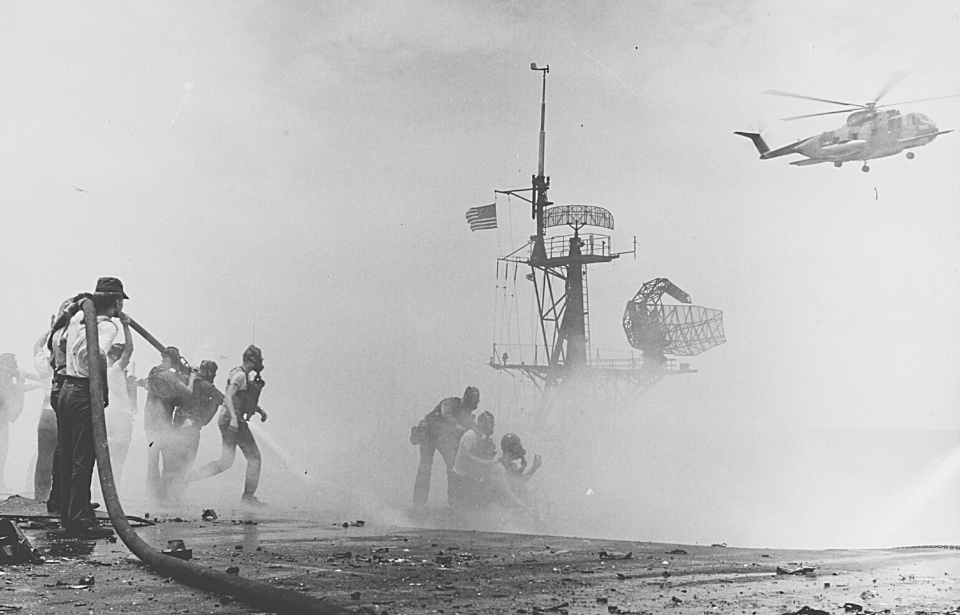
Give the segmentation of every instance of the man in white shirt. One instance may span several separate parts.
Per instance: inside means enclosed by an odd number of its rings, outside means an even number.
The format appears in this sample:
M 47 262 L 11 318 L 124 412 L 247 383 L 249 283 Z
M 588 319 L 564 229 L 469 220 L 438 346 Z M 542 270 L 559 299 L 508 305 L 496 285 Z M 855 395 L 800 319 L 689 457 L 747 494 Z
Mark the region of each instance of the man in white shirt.
M 66 330 L 66 372 L 57 403 L 58 439 L 61 472 L 60 491 L 61 522 L 67 536 L 89 539 L 104 538 L 114 535 L 112 530 L 99 527 L 90 504 L 90 490 L 95 458 L 92 418 L 89 369 L 105 366 L 104 359 L 119 331 L 112 317 L 128 320 L 122 311 L 124 299 L 128 299 L 118 278 L 103 277 L 98 280 L 93 300 L 96 311 L 99 349 L 87 349 L 83 310 L 78 311 L 71 319 Z M 90 361 L 90 353 L 99 353 L 94 360 Z
M 130 332 L 129 319 L 121 318 L 124 334 L 125 342 L 113 345 L 107 355 L 107 380 L 110 403 L 106 409 L 105 416 L 111 462 L 116 483 L 121 479 L 131 440 L 133 419 L 137 409 L 128 392 L 128 381 L 127 370 L 133 351 L 133 338 Z
M 495 463 L 496 448 L 490 437 L 493 433 L 495 421 L 491 412 L 483 412 L 477 417 L 476 424 L 461 437 L 450 477 L 453 482 L 450 505 L 457 508 L 476 508 L 482 501 L 483 483 Z

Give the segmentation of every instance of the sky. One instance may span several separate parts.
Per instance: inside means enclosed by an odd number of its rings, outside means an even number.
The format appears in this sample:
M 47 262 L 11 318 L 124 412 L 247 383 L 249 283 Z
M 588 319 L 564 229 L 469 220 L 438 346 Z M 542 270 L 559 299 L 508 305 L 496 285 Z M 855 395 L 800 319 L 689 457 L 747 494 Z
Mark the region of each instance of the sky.
M 828 104 L 764 95 L 770 88 L 852 103 L 871 102 L 895 70 L 911 73 L 880 102 L 894 103 L 960 93 L 960 12 L 953 3 L 844 2 L 356 2 L 3 3 L 0 7 L 0 285 L 5 289 L 0 347 L 29 367 L 32 347 L 61 301 L 108 274 L 124 280 L 129 314 L 164 343 L 179 346 L 188 360 L 217 359 L 222 379 L 251 341 L 264 349 L 268 422 L 256 427 L 274 444 L 265 456 L 264 496 L 319 507 L 337 501 L 404 514 L 419 456 L 407 440 L 408 429 L 439 401 L 475 384 L 504 431 L 528 392 L 487 366 L 504 297 L 496 279 L 496 259 L 523 245 L 534 231 L 526 204 L 500 196 L 498 230 L 471 233 L 463 216 L 469 207 L 494 202 L 494 190 L 526 187 L 536 172 L 541 83 L 530 62 L 548 66 L 545 162 L 552 202 L 600 205 L 614 214 L 613 248 L 633 253 L 589 272 L 591 348 L 630 351 L 620 324 L 624 304 L 646 280 L 666 276 L 702 306 L 723 310 L 727 343 L 690 361 L 697 374 L 664 380 L 623 414 L 597 416 L 589 433 L 553 449 L 540 474 L 557 515 L 553 531 L 643 540 L 817 548 L 958 542 L 960 487 L 955 451 L 960 443 L 960 326 L 958 133 L 943 135 L 908 160 L 902 155 L 860 165 L 793 167 L 786 158 L 760 161 L 752 144 L 733 131 L 761 131 L 772 148 L 843 125 L 844 114 L 787 122 L 777 118 L 837 109 Z M 13 432 L 6 484 L 18 488 L 30 458 L 40 398 L 34 394 Z M 897 106 L 927 114 L 944 130 L 960 128 L 960 98 Z M 133 360 L 141 376 L 160 358 L 139 338 Z M 226 493 L 241 483 L 236 469 L 210 482 Z M 218 433 L 205 432 L 200 458 L 216 456 Z M 529 322 L 529 298 L 521 287 L 518 312 Z M 442 496 L 442 472 L 436 464 L 433 499 Z M 547 446 L 530 432 L 528 450 Z

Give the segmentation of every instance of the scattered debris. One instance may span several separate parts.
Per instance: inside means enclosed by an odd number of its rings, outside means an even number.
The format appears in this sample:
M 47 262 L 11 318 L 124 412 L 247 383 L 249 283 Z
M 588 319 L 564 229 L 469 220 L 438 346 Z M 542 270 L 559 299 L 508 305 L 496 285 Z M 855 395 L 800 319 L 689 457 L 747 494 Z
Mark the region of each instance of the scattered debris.
M 614 552 L 600 551 L 598 554 L 601 559 L 616 559 L 621 560 L 632 559 L 633 555 L 632 551 L 625 554 L 622 554 Z
M 815 609 L 808 606 L 805 606 L 800 609 L 794 612 L 789 612 L 783 615 L 832 615 L 826 611 Z
M 781 575 L 809 575 L 815 573 L 815 567 L 806 566 L 791 570 L 788 570 L 781 567 L 776 567 L 776 574 Z
M 14 522 L 8 519 L 0 519 L 0 565 L 29 563 L 40 564 L 44 561 L 40 554 L 30 543 Z
M 54 587 L 64 589 L 88 590 L 92 588 L 95 583 L 95 578 L 91 575 L 80 578 L 78 582 L 74 584 L 62 581 L 58 581 L 54 584 L 47 584 L 46 587 Z
M 173 539 L 175 540 L 168 540 L 167 543 L 168 548 L 162 551 L 162 553 L 183 560 L 188 560 L 192 559 L 192 550 L 185 548 L 184 540 Z
M 542 607 L 534 606 L 533 611 L 537 613 L 549 612 L 553 612 L 566 613 L 565 609 L 569 606 L 569 602 L 564 602 L 548 607 Z
M 217 520 L 219 517 L 215 510 L 211 509 L 204 509 L 201 516 L 201 520 L 208 521 Z

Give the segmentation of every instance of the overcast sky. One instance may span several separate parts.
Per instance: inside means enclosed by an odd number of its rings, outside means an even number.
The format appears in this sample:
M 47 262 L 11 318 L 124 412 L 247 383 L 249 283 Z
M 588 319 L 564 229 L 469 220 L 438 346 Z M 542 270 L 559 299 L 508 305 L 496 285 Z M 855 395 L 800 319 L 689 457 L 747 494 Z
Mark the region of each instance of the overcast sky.
M 625 490 L 607 493 L 609 508 L 625 512 L 604 532 L 637 539 L 781 546 L 846 546 L 958 540 L 954 513 L 960 501 L 956 463 L 945 471 L 958 440 L 960 213 L 960 133 L 942 136 L 915 154 L 878 160 L 863 174 L 856 164 L 794 168 L 784 159 L 760 161 L 752 144 L 732 131 L 762 129 L 772 148 L 842 125 L 844 114 L 785 123 L 776 118 L 833 110 L 828 104 L 762 95 L 769 88 L 856 103 L 871 102 L 894 70 L 911 74 L 881 102 L 894 103 L 960 92 L 960 16 L 952 2 L 343 2 L 3 3 L 0 8 L 0 284 L 3 290 L 0 351 L 17 353 L 23 365 L 60 301 L 108 274 L 122 279 L 131 298 L 126 311 L 166 344 L 178 345 L 190 361 L 215 358 L 225 374 L 252 340 L 264 349 L 268 431 L 327 482 L 375 485 L 386 476 L 401 486 L 382 497 L 399 508 L 409 500 L 418 454 L 406 441 L 409 428 L 441 398 L 480 385 L 486 409 L 510 417 L 500 375 L 487 367 L 498 308 L 494 259 L 520 246 L 533 231 L 527 205 L 500 198 L 500 230 L 470 233 L 463 216 L 468 207 L 493 202 L 493 190 L 526 187 L 536 170 L 541 81 L 528 65 L 548 63 L 546 168 L 553 202 L 601 205 L 615 216 L 614 250 L 638 253 L 590 270 L 590 323 L 593 349 L 630 350 L 619 324 L 624 304 L 649 278 L 668 277 L 701 305 L 724 310 L 728 343 L 690 361 L 699 373 L 662 382 L 621 421 L 615 458 L 602 468 Z M 943 129 L 960 128 L 960 98 L 896 107 L 926 113 Z M 895 521 L 878 513 L 938 472 L 948 478 L 915 499 L 926 504 Z M 27 458 L 36 416 L 28 412 L 14 427 L 14 459 Z M 160 359 L 138 339 L 137 370 L 141 376 Z M 801 508 L 830 504 L 838 513 L 810 519 Z

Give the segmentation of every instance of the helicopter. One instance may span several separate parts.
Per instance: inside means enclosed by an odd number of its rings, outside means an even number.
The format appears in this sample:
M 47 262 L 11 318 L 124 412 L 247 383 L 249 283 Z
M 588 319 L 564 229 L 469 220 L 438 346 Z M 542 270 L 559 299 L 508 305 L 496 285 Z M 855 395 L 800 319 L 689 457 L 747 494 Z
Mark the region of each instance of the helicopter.
M 877 105 L 880 99 L 905 77 L 907 73 L 895 73 L 872 102 L 861 104 L 838 101 L 768 89 L 765 94 L 804 99 L 844 106 L 844 109 L 784 118 L 785 121 L 842 113 L 850 113 L 843 127 L 806 138 L 776 149 L 771 150 L 759 133 L 737 131 L 733 134 L 749 138 L 759 151 L 762 160 L 793 154 L 804 155 L 807 159 L 790 162 L 795 166 L 808 166 L 828 162 L 839 168 L 846 162 L 863 162 L 862 171 L 869 172 L 870 168 L 867 161 L 899 154 L 905 150 L 929 144 L 938 136 L 953 130 L 939 130 L 937 126 L 928 116 L 917 112 L 902 114 L 897 109 L 885 109 L 894 105 L 901 105 L 960 96 L 960 93 L 892 104 Z M 912 160 L 915 156 L 914 152 L 907 152 L 906 157 Z

